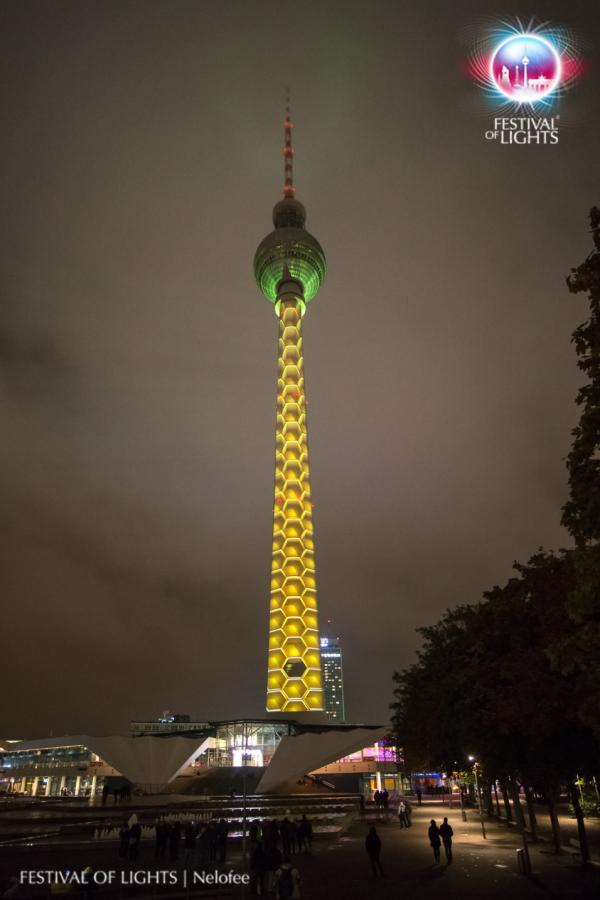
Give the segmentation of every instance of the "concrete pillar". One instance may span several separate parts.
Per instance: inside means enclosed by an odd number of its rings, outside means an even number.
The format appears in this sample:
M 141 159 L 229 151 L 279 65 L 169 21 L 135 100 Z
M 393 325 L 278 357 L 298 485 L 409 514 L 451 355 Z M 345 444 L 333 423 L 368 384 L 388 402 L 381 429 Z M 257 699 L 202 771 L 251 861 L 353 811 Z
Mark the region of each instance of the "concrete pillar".
M 24 793 L 25 791 L 26 783 L 26 779 L 24 776 L 21 780 L 20 789 L 19 789 L 21 793 Z
M 63 791 L 65 787 L 66 778 L 64 775 L 60 778 L 59 791 L 59 795 L 63 796 L 62 795 L 62 791 Z
M 92 777 L 90 795 L 92 798 L 95 796 L 96 790 L 97 776 L 95 773 Z
M 51 776 L 48 776 L 46 786 L 46 791 L 45 796 L 50 798 L 51 794 L 51 790 L 52 782 L 53 780 Z
M 31 797 L 32 796 L 36 797 L 35 796 L 37 795 L 39 780 L 39 776 L 35 776 L 33 780 Z
M 75 790 L 74 794 L 77 798 L 78 797 L 80 792 L 81 776 L 77 774 L 76 779 Z
M 381 774 L 379 770 L 376 773 L 376 780 L 377 790 L 380 791 L 382 790 L 382 785 Z

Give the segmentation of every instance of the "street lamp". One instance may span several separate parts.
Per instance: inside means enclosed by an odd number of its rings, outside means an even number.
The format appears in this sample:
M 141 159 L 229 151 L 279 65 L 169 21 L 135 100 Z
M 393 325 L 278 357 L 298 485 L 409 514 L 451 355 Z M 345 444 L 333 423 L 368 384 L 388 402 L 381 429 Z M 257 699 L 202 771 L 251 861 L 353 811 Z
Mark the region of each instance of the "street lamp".
M 475 781 L 475 787 L 477 796 L 479 812 L 483 838 L 486 839 L 486 834 L 483 816 L 479 783 L 478 776 L 479 764 L 475 757 L 471 755 L 468 756 L 469 761 L 473 763 L 473 770 Z

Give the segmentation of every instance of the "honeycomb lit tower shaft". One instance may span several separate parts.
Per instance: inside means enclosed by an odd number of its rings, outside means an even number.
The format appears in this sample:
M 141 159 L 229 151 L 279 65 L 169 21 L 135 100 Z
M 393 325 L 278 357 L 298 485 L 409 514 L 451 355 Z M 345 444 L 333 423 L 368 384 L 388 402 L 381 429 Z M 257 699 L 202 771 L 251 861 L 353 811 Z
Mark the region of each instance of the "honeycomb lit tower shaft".
M 284 175 L 283 198 L 273 208 L 273 230 L 260 243 L 254 258 L 254 273 L 259 290 L 274 307 L 279 323 L 279 353 L 275 484 L 267 688 L 266 707 L 269 712 L 297 712 L 324 711 L 318 623 L 311 495 L 310 489 L 301 321 L 325 278 L 326 260 L 321 244 L 305 229 L 306 209 L 295 197 L 293 174 L 292 124 L 288 98 L 284 129 Z
M 293 712 L 323 710 L 323 700 L 318 623 L 311 495 L 310 488 L 301 324 L 302 300 L 298 298 L 282 300 L 279 309 L 279 343 L 274 514 L 267 698 L 267 710 Z

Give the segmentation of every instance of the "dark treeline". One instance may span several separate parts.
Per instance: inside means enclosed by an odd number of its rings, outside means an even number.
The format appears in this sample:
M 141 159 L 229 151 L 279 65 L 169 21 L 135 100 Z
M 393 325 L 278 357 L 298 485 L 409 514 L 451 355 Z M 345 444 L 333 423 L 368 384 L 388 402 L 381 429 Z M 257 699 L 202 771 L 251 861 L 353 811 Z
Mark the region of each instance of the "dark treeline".
M 570 292 L 586 292 L 590 306 L 589 318 L 572 334 L 580 368 L 587 377 L 575 400 L 582 410 L 568 458 L 569 498 L 563 509 L 562 522 L 573 538 L 574 547 L 556 552 L 539 551 L 526 564 L 514 563 L 516 574 L 506 585 L 484 592 L 482 602 L 450 609 L 436 625 L 419 629 L 423 642 L 416 664 L 394 675 L 393 726 L 410 770 L 439 767 L 448 771 L 464 769 L 468 754 L 475 755 L 481 768 L 480 776 L 490 814 L 501 802 L 507 817 L 536 836 L 533 793 L 542 795 L 549 808 L 556 851 L 561 843 L 556 804 L 561 789 L 567 789 L 577 820 L 583 862 L 589 858 L 578 779 L 600 783 L 600 217 L 600 209 L 593 208 L 590 217 L 594 248 L 585 261 L 567 277 Z M 525 803 L 521 804 L 519 787 L 523 787 Z M 495 792 L 496 782 L 500 787 L 500 800 Z

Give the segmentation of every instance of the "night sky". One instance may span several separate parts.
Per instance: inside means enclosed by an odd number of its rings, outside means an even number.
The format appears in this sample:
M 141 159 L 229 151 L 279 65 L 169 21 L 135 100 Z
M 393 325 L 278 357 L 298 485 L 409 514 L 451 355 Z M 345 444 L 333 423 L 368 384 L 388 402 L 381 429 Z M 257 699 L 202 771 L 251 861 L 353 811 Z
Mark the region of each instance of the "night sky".
M 281 193 L 284 86 L 292 87 L 297 195 L 308 208 L 307 225 L 327 251 L 328 279 L 303 323 L 320 614 L 344 640 L 347 716 L 355 721 L 386 722 L 393 670 L 411 663 L 420 640 L 414 631 L 457 603 L 473 602 L 537 549 L 569 544 L 558 520 L 568 487 L 564 462 L 578 410 L 572 401 L 580 381 L 569 333 L 585 317 L 585 298 L 568 295 L 563 276 L 592 249 L 586 216 L 598 195 L 600 17 L 591 3 L 431 2 L 95 2 L 5 0 L 0 8 L 0 357 L 2 428 L 0 460 L 3 704 L 1 738 L 126 731 L 131 717 L 156 717 L 164 708 L 203 718 L 263 714 L 273 487 L 277 325 L 273 310 L 254 285 L 251 260 Z M 562 102 L 559 146 L 502 147 L 482 137 L 494 113 L 465 73 L 472 44 L 493 16 L 536 15 L 573 29 L 587 64 L 585 76 Z

